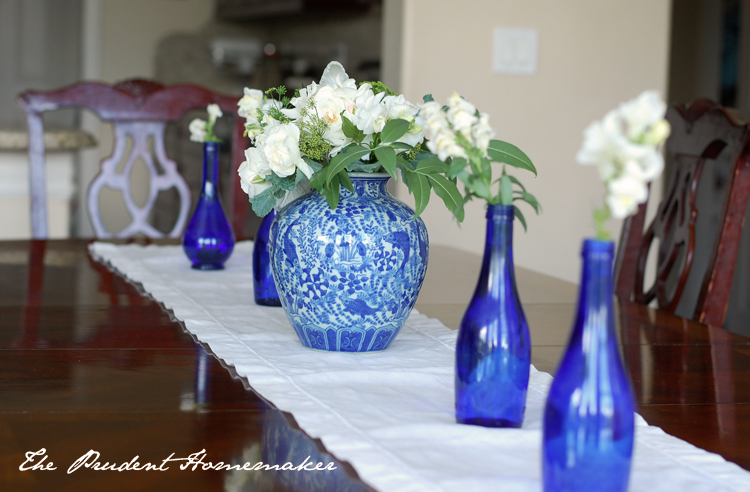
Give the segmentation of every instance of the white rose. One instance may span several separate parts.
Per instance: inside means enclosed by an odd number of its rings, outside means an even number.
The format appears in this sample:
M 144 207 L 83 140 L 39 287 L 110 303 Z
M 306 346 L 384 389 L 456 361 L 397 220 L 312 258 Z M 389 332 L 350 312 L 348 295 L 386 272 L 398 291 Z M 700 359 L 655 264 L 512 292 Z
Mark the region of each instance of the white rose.
M 320 85 L 335 88 L 356 89 L 356 81 L 348 76 L 342 64 L 336 61 L 331 61 L 324 71 L 320 81 Z
M 389 120 L 394 119 L 403 119 L 410 122 L 414 121 L 415 117 L 418 111 L 418 107 L 408 101 L 407 101 L 403 95 L 396 96 L 385 96 L 383 100 L 386 110 L 387 117 Z
M 466 139 L 471 139 L 471 128 L 479 120 L 476 116 L 477 109 L 470 103 L 461 97 L 458 93 L 454 92 L 448 99 L 448 110 L 446 115 L 454 130 L 461 133 Z
M 315 108 L 317 116 L 327 123 L 328 127 L 323 136 L 334 147 L 344 145 L 350 141 L 343 132 L 343 121 L 340 114 L 347 109 L 347 102 L 345 98 L 333 88 L 325 86 L 320 88 L 314 98 Z
M 298 167 L 309 178 L 312 174 L 312 170 L 309 166 L 303 159 L 300 152 L 299 145 L 300 131 L 298 127 L 293 124 L 287 123 L 277 125 L 266 130 L 261 137 L 263 141 L 259 138 L 259 150 L 263 153 L 265 160 L 272 171 L 276 174 L 281 177 L 289 176 L 295 174 Z
M 257 122 L 257 109 L 261 108 L 263 104 L 264 93 L 262 91 L 255 89 L 250 89 L 246 87 L 244 90 L 244 96 L 238 101 L 238 116 L 245 118 L 252 118 L 253 122 Z
M 249 198 L 252 198 L 263 191 L 271 187 L 271 183 L 263 179 L 269 172 L 262 172 L 265 165 L 263 154 L 256 148 L 250 148 L 245 151 L 246 161 L 242 162 L 238 169 L 238 173 L 240 177 L 240 183 L 243 190 L 248 194 Z
M 196 118 L 190 122 L 189 126 L 190 136 L 190 140 L 196 142 L 204 142 L 207 135 L 206 125 L 207 126 L 206 121 Z
M 213 125 L 219 117 L 224 116 L 218 104 L 210 104 L 207 106 L 208 118 L 209 124 Z
M 370 89 L 360 94 L 355 101 L 356 108 L 353 117 L 355 126 L 367 135 L 371 135 L 375 133 L 381 132 L 388 120 L 385 105 L 382 103 L 385 93 L 374 94 L 373 90 Z
M 624 218 L 632 214 L 636 211 L 639 204 L 645 202 L 648 196 L 648 190 L 644 182 L 626 174 L 609 182 L 607 189 L 607 194 L 605 200 L 614 218 Z

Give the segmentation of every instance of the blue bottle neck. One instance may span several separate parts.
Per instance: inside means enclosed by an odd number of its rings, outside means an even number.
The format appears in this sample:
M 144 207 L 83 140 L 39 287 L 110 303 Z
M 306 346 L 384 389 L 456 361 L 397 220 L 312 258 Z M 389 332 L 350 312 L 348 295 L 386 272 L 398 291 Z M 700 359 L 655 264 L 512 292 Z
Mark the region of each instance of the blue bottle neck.
M 512 245 L 513 235 L 514 205 L 488 205 L 486 216 L 487 220 L 485 247 L 480 278 L 477 286 L 478 290 L 486 288 L 487 292 L 478 294 L 488 294 L 499 297 L 504 289 L 515 288 L 513 260 L 513 249 Z
M 583 259 L 583 266 L 580 289 L 577 318 L 575 330 L 580 332 L 584 345 L 599 342 L 615 342 L 613 303 L 612 271 L 614 251 L 614 244 L 609 241 L 589 239 L 584 241 L 581 255 Z
M 203 177 L 202 191 L 201 194 L 204 199 L 216 199 L 218 196 L 218 184 L 219 176 L 218 172 L 219 156 L 219 142 L 204 142 Z

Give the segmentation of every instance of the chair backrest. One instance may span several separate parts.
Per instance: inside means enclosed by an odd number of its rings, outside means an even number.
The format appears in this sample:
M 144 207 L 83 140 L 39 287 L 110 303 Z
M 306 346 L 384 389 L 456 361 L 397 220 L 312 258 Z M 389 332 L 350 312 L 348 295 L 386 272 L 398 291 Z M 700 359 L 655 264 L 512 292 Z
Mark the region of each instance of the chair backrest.
M 673 128 L 665 147 L 667 161 L 672 163 L 672 174 L 654 219 L 644 232 L 646 205 L 642 203 L 637 213 L 624 221 L 615 267 L 615 292 L 618 297 L 646 305 L 656 298 L 659 308 L 674 313 L 683 294 L 694 259 L 696 236 L 695 226 L 698 215 L 696 200 L 698 184 L 705 166 L 715 165 L 719 154 L 727 156 L 731 164 L 728 191 L 724 196 L 715 233 L 692 316 L 694 320 L 713 326 L 722 326 L 727 308 L 750 186 L 750 133 L 748 125 L 735 110 L 722 107 L 706 99 L 700 99 L 688 106 L 673 105 L 668 109 L 667 118 Z M 656 259 L 657 269 L 653 285 L 647 290 L 644 285 L 645 268 L 650 247 L 655 239 L 660 240 Z
M 177 165 L 167 157 L 164 148 L 164 135 L 167 122 L 176 122 L 189 111 L 206 108 L 207 104 L 218 104 L 226 115 L 234 115 L 232 143 L 232 169 L 236 170 L 243 159 L 243 150 L 248 145 L 242 121 L 236 114 L 238 97 L 222 95 L 194 85 L 186 84 L 166 86 L 152 81 L 133 79 L 112 86 L 103 83 L 81 82 L 52 92 L 28 91 L 19 95 L 18 100 L 26 112 L 28 121 L 32 235 L 36 239 L 44 239 L 48 236 L 46 194 L 44 133 L 42 113 L 70 107 L 83 107 L 94 111 L 101 120 L 114 123 L 114 149 L 112 155 L 102 161 L 101 170 L 89 187 L 87 200 L 89 214 L 98 237 L 115 237 L 103 225 L 98 205 L 100 192 L 104 186 L 122 191 L 124 202 L 133 220 L 116 237 L 129 237 L 137 233 L 156 238 L 166 236 L 147 222 L 159 191 L 175 187 L 180 197 L 180 209 L 176 223 L 167 236 L 179 238 L 187 222 L 191 204 L 189 188 L 177 171 Z M 243 238 L 248 205 L 247 199 L 240 187 L 236 172 L 232 172 L 229 209 L 230 221 L 237 237 Z M 150 187 L 146 203 L 141 207 L 134 202 L 130 188 L 130 173 L 134 163 L 140 157 L 150 174 Z M 157 169 L 148 141 L 153 140 L 153 153 L 163 173 Z M 126 157 L 128 135 L 133 143 L 130 152 Z M 124 158 L 125 164 L 120 173 L 116 170 Z

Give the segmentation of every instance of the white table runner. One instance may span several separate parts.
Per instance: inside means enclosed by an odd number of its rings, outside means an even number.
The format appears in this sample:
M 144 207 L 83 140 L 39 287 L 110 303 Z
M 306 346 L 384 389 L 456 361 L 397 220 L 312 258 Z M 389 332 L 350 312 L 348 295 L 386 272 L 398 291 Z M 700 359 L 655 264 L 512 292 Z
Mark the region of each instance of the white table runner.
M 91 252 L 143 287 L 177 316 L 193 334 L 248 381 L 255 390 L 281 410 L 290 412 L 309 435 L 320 439 L 331 453 L 352 465 L 363 480 L 376 489 L 386 492 L 446 491 L 541 491 L 541 426 L 544 402 L 552 376 L 532 368 L 524 426 L 520 429 L 495 429 L 455 424 L 453 380 L 456 332 L 431 319 L 415 312 L 387 351 L 371 354 L 320 353 L 303 348 L 281 309 L 254 305 L 251 263 L 252 242 L 239 242 L 224 271 L 193 271 L 179 246 L 120 246 L 104 243 L 91 244 Z M 630 491 L 659 492 L 750 491 L 750 473 L 716 455 L 669 435 L 638 417 L 634 463 Z

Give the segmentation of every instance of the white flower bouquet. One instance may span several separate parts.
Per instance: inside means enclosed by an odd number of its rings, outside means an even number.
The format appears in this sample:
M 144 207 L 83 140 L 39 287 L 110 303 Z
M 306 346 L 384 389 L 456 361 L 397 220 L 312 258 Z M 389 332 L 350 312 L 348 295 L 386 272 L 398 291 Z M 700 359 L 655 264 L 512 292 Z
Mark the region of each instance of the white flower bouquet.
M 660 175 L 664 167 L 664 162 L 659 147 L 670 134 L 670 125 L 664 118 L 667 106 L 656 91 L 646 91 L 634 99 L 623 104 L 606 114 L 602 120 L 593 122 L 584 132 L 583 144 L 577 155 L 577 161 L 583 165 L 593 165 L 597 167 L 601 178 L 606 188 L 603 207 L 594 210 L 594 220 L 597 239 L 607 240 L 611 236 L 605 225 L 609 217 L 624 218 L 634 213 L 640 204 L 648 199 L 648 183 Z
M 393 92 L 380 82 L 356 83 L 338 62 L 330 62 L 319 83 L 313 83 L 289 97 L 284 86 L 265 92 L 246 88 L 237 113 L 246 119 L 246 132 L 255 145 L 245 151 L 246 159 L 238 170 L 243 190 L 249 195 L 255 213 L 261 217 L 313 188 L 325 196 L 331 208 L 338 206 L 340 185 L 353 190 L 348 172 L 385 172 L 398 181 L 398 172 L 415 200 L 415 215 L 419 216 L 428 204 L 432 189 L 459 221 L 463 220 L 465 199 L 456 187 L 459 178 L 466 184 L 468 193 L 484 196 L 483 190 L 468 173 L 460 172 L 470 163 L 473 167 L 475 154 L 522 167 L 533 167 L 527 157 L 508 144 L 495 140 L 486 115 L 463 113 L 470 109 L 463 104 L 453 112 L 448 108 L 447 118 L 454 126 L 442 128 L 464 133 L 469 128 L 472 141 L 449 135 L 428 116 L 438 115 L 429 95 L 421 108 Z M 463 153 L 455 149 L 465 144 Z

